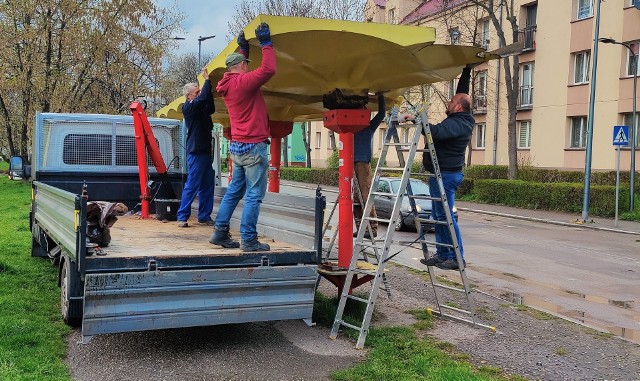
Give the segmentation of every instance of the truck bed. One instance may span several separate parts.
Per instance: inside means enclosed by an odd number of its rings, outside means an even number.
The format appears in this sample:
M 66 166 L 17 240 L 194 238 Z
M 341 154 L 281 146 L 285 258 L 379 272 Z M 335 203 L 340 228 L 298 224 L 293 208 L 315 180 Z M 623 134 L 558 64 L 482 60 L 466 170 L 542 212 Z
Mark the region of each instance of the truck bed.
M 261 237 L 261 242 L 270 244 L 271 250 L 263 252 L 244 252 L 240 249 L 229 249 L 209 243 L 213 228 L 205 225 L 199 225 L 196 221 L 187 228 L 178 228 L 176 222 L 163 222 L 153 218 L 145 219 L 132 215 L 118 217 L 117 222 L 110 228 L 111 242 L 107 247 L 101 248 L 103 255 L 87 255 L 86 268 L 87 272 L 124 271 L 147 270 L 151 265 L 160 268 L 207 268 L 261 266 L 268 265 L 273 266 L 317 263 L 316 252 L 302 247 Z M 232 231 L 232 237 L 240 241 L 240 233 Z
M 128 215 L 117 218 L 119 219 L 110 230 L 112 239 L 108 247 L 101 248 L 109 257 L 134 257 L 148 255 L 159 256 L 193 256 L 197 255 L 206 256 L 238 256 L 247 254 L 240 249 L 229 249 L 209 243 L 209 239 L 213 230 L 212 226 L 201 225 L 194 221 L 190 223 L 188 228 L 178 228 L 176 222 L 164 222 L 154 219 L 142 219 L 137 216 Z M 261 242 L 270 244 L 272 254 L 283 254 L 287 252 L 305 250 L 301 247 L 260 237 Z M 231 231 L 232 237 L 240 242 L 240 233 Z M 94 255 L 90 258 L 100 258 Z

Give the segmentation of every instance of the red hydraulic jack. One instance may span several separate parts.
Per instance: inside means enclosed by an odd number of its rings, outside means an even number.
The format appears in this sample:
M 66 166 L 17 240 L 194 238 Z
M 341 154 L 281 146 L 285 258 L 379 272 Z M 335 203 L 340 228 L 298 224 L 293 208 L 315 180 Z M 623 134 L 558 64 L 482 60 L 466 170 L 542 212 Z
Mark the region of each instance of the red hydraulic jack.
M 167 168 L 161 155 L 160 150 L 141 102 L 133 101 L 130 106 L 133 115 L 136 145 L 137 161 L 139 169 L 139 177 L 141 192 L 141 217 L 144 219 L 149 218 L 151 196 L 148 183 L 149 177 L 149 172 L 147 162 L 147 151 L 155 167 L 169 198 L 175 199 L 175 193 L 167 177 Z
M 353 176 L 354 134 L 360 131 L 369 125 L 371 112 L 366 109 L 337 109 L 324 112 L 323 119 L 325 127 L 339 134 L 340 141 L 339 148 L 339 185 L 338 208 L 338 262 L 337 269 L 333 266 L 329 269 L 321 265 L 318 271 L 322 276 L 338 287 L 338 294 L 341 295 L 346 279 L 348 269 L 353 253 L 353 204 L 351 184 Z M 373 275 L 365 275 L 358 278 L 358 275 L 354 275 L 349 292 L 350 295 L 353 289 L 373 279 Z
M 291 133 L 293 129 L 293 122 L 287 121 L 269 121 L 271 141 L 270 148 L 270 157 L 268 181 L 268 192 L 279 193 L 280 187 L 280 172 L 282 149 L 282 138 L 283 138 Z

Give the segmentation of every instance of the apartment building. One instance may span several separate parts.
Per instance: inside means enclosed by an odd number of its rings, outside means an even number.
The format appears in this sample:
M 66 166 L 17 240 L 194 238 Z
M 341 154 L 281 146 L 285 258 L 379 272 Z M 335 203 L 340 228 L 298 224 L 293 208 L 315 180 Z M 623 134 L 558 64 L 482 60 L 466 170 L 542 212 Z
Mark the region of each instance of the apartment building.
M 517 8 L 512 11 L 516 18 L 518 39 L 524 42 L 524 51 L 518 56 L 519 77 L 516 122 L 518 159 L 521 163 L 538 167 L 583 170 L 585 166 L 591 75 L 594 59 L 593 55 L 597 0 L 514 0 Z M 640 43 L 640 10 L 633 7 L 632 0 L 610 0 L 601 3 L 600 24 L 600 37 L 609 37 L 628 46 L 600 43 L 597 63 L 592 160 L 592 170 L 610 170 L 615 168 L 616 154 L 612 143 L 614 125 L 631 125 L 634 70 L 639 70 L 639 61 L 636 57 Z M 364 10 L 367 21 L 436 27 L 438 43 L 458 44 L 482 46 L 491 50 L 499 47 L 496 29 L 488 14 L 467 0 L 368 0 Z M 492 61 L 474 68 L 473 105 L 476 122 L 470 156 L 471 164 L 508 164 L 508 111 L 503 62 Z M 450 82 L 411 90 L 429 104 L 431 120 L 438 121 L 444 118 L 444 105 L 455 90 L 456 80 Z M 313 166 L 322 166 L 332 149 L 328 131 L 318 122 L 311 124 Z M 506 9 L 494 12 L 502 24 L 507 44 L 512 42 L 512 27 Z M 621 158 L 621 170 L 629 169 L 631 151 L 623 148 Z M 379 150 L 385 130 L 384 123 L 374 139 L 374 150 Z M 640 139 L 636 132 L 637 147 Z

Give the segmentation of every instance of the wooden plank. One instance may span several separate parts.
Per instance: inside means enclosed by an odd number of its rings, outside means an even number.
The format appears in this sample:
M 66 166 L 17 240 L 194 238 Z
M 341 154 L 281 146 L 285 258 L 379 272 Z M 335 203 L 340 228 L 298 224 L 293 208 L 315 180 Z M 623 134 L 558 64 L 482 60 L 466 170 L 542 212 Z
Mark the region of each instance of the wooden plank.
M 107 257 L 122 257 L 126 258 L 151 255 L 155 257 L 164 256 L 198 256 L 233 255 L 240 256 L 245 253 L 240 249 L 228 249 L 209 243 L 209 239 L 213 231 L 213 227 L 190 222 L 188 228 L 179 228 L 176 222 L 170 222 L 164 223 L 154 218 L 150 219 L 142 219 L 137 216 L 128 215 L 120 217 L 110 231 L 112 239 L 108 247 L 102 248 Z M 260 241 L 270 245 L 272 254 L 284 253 L 294 251 L 308 250 L 298 246 L 273 240 L 265 237 L 259 237 Z M 240 242 L 240 233 L 232 230 L 232 237 Z M 88 259 L 105 257 L 92 255 Z

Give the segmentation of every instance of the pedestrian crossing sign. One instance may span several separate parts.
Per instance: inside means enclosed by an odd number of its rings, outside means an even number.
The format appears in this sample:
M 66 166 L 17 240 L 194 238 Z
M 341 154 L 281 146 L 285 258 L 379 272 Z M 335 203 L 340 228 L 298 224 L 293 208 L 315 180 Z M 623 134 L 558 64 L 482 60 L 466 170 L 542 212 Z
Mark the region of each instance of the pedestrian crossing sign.
M 629 127 L 627 126 L 614 126 L 613 133 L 613 145 L 616 146 L 628 146 L 629 144 Z

